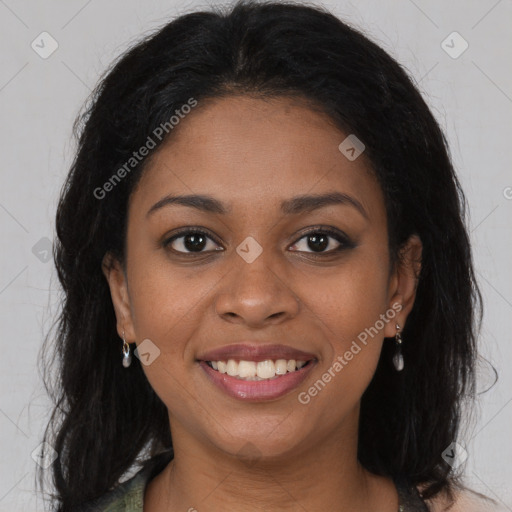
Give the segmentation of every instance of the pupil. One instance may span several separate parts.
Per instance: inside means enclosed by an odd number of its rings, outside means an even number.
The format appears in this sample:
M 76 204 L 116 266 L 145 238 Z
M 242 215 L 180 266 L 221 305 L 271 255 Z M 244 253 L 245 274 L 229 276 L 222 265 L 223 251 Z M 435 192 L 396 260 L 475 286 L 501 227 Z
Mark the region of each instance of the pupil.
M 308 238 L 308 246 L 313 250 L 323 251 L 328 245 L 328 236 L 322 235 L 310 235 Z
M 190 234 L 185 237 L 184 244 L 187 250 L 191 251 L 195 251 L 203 249 L 205 244 L 205 237 L 199 234 Z

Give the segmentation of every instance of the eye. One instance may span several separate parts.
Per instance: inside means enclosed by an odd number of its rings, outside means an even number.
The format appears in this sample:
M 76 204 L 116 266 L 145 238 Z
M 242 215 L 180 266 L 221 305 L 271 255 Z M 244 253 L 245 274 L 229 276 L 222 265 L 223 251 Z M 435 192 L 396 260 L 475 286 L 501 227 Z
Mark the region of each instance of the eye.
M 171 247 L 172 251 L 183 254 L 198 253 L 213 251 L 223 250 L 208 233 L 202 230 L 189 228 L 169 238 L 163 243 L 164 247 Z
M 318 228 L 310 231 L 303 236 L 292 245 L 290 249 L 300 252 L 307 252 L 321 254 L 328 254 L 335 253 L 347 248 L 355 246 L 343 232 L 329 228 Z M 204 230 L 193 228 L 187 228 L 167 239 L 162 243 L 165 248 L 169 247 L 174 252 L 180 254 L 199 254 L 208 252 L 224 250 L 214 238 L 214 237 Z
M 325 253 L 333 253 L 338 252 L 346 248 L 355 246 L 354 245 L 347 236 L 340 232 L 328 228 L 321 229 L 317 228 L 317 229 L 310 231 L 291 246 L 291 248 L 300 252 L 309 252 L 322 254 Z

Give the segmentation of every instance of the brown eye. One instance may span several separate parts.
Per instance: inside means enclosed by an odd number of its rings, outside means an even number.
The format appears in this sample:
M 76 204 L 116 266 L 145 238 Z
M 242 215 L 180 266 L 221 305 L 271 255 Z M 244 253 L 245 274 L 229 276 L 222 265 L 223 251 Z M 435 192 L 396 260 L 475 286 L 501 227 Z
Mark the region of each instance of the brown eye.
M 206 232 L 197 230 L 188 230 L 183 232 L 168 239 L 164 243 L 164 247 L 170 247 L 174 252 L 186 254 L 189 253 L 200 253 L 215 250 L 221 250 L 217 244 Z
M 348 247 L 353 247 L 353 245 L 348 238 L 340 233 L 328 230 L 314 230 L 316 231 L 311 231 L 294 243 L 291 247 L 299 252 L 308 252 L 321 254 L 324 253 L 331 253 L 336 252 Z

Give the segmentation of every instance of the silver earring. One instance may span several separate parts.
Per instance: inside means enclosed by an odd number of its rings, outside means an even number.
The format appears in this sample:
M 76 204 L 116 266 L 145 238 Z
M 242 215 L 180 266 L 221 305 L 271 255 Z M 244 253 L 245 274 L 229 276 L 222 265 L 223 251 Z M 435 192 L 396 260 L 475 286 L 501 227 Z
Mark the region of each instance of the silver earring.
M 130 347 L 128 343 L 126 342 L 125 337 L 125 333 L 123 329 L 123 349 L 122 347 L 123 356 L 122 363 L 125 368 L 127 368 L 131 365 L 132 357 L 130 351 Z
M 401 328 L 398 323 L 396 326 L 397 331 L 395 335 L 395 340 L 396 350 L 394 355 L 392 359 L 395 369 L 399 372 L 403 370 L 404 366 L 404 359 L 402 353 L 401 344 L 402 346 L 402 340 L 400 332 Z

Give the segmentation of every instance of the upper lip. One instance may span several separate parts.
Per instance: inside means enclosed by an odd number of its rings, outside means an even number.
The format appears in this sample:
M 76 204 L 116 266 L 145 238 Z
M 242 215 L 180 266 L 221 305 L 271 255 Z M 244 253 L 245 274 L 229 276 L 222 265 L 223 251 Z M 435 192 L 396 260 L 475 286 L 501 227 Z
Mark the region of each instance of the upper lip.
M 288 346 L 276 344 L 266 344 L 266 345 L 250 343 L 238 343 L 217 348 L 204 353 L 198 356 L 198 360 L 209 361 L 226 361 L 230 359 L 239 360 L 245 360 L 257 362 L 267 360 L 275 360 L 279 359 L 308 361 L 317 357 L 313 354 L 309 353 Z

